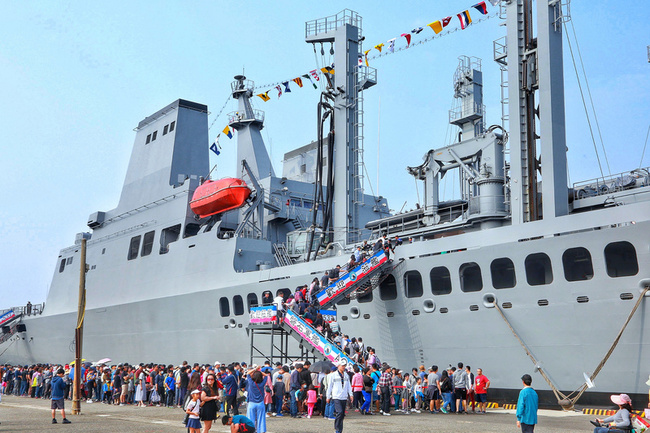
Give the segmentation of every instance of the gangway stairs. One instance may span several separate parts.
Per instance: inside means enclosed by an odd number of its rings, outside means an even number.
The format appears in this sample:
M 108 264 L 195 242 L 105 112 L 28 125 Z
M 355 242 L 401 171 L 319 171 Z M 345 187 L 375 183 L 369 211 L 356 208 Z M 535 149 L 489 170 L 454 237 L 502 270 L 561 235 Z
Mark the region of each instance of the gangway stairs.
M 298 341 L 302 349 L 306 349 L 318 358 L 336 363 L 343 359 L 350 365 L 357 364 L 349 357 L 334 343 L 329 340 L 296 313 L 291 310 L 286 311 L 278 324 L 277 311 L 274 305 L 267 307 L 252 307 L 250 315 L 250 323 L 248 328 L 252 330 L 268 329 L 275 329 L 279 328 Z
M 24 331 L 24 327 L 19 327 L 21 319 L 24 314 L 15 314 L 14 310 L 9 310 L 0 316 L 0 324 L 2 331 L 0 335 L 0 345 L 9 339 L 18 332 Z
M 393 261 L 388 258 L 382 249 L 356 267 L 322 290 L 316 295 L 321 308 L 329 308 L 337 303 L 347 297 L 354 298 L 362 296 L 373 290 L 386 277 L 393 271 Z

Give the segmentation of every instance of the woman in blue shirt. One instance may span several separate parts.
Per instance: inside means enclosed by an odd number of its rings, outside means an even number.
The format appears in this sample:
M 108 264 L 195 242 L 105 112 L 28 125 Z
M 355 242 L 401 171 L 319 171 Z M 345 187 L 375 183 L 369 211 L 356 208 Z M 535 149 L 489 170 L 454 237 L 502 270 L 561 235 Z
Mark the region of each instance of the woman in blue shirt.
M 248 370 L 245 384 L 247 393 L 247 399 L 248 403 L 247 408 L 247 418 L 254 420 L 256 431 L 260 433 L 266 433 L 266 413 L 264 401 L 264 377 L 260 370 Z

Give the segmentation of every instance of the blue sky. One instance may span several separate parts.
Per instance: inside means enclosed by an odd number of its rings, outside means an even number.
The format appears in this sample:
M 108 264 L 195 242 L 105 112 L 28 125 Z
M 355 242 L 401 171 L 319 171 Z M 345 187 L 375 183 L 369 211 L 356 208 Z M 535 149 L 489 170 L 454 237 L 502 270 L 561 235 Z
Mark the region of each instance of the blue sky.
M 448 15 L 453 15 L 471 6 L 474 1 L 342 2 L 195 1 L 190 2 L 54 2 L 38 1 L 5 3 L 0 20 L 0 78 L 4 103 L 0 107 L 0 148 L 4 188 L 0 201 L 0 280 L 1 308 L 44 301 L 60 249 L 73 244 L 76 232 L 87 231 L 86 222 L 90 212 L 113 209 L 118 201 L 134 138 L 133 129 L 140 120 L 180 97 L 209 105 L 211 123 L 228 97 L 232 77 L 242 71 L 259 85 L 293 78 L 317 67 L 312 46 L 304 43 L 304 22 L 351 8 L 363 16 L 364 49 Z M 378 69 L 378 85 L 365 92 L 365 159 L 373 191 L 377 192 L 377 165 L 380 173 L 378 193 L 388 198 L 392 209 L 413 208 L 418 200 L 413 180 L 404 167 L 419 164 L 427 150 L 449 144 L 448 111 L 453 101 L 452 77 L 459 55 L 482 57 L 488 124 L 500 123 L 499 70 L 492 60 L 492 41 L 506 33 L 498 19 L 491 19 L 417 47 L 375 60 L 370 65 Z M 612 173 L 638 168 L 650 118 L 647 51 L 650 11 L 640 2 L 571 2 L 571 10 Z M 315 110 L 319 92 L 305 86 L 281 97 L 254 103 L 267 114 L 264 136 L 278 174 L 284 153 L 315 138 Z M 565 66 L 568 156 L 571 182 L 600 175 L 568 52 L 565 44 Z M 224 140 L 222 154 L 210 162 L 217 165 L 216 178 L 234 174 L 235 141 Z M 209 132 L 211 140 L 227 124 L 223 115 Z M 428 28 L 412 41 L 433 35 Z M 231 100 L 224 113 L 236 108 Z M 642 165 L 650 165 L 648 151 Z

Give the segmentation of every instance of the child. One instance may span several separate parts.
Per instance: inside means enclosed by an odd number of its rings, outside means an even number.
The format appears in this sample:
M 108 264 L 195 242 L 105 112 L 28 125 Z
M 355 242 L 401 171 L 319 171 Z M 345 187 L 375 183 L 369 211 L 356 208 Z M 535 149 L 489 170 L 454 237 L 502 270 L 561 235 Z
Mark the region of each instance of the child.
M 313 385 L 314 384 L 310 384 L 307 393 L 307 400 L 306 400 L 308 408 L 308 413 L 307 418 L 311 418 L 313 411 L 315 403 L 316 405 L 317 399 L 317 394 Z
M 424 396 L 422 390 L 422 381 L 421 377 L 417 377 L 415 386 L 414 387 L 414 396 L 416 404 L 415 403 L 415 408 L 413 411 L 417 413 L 420 413 L 420 409 L 422 402 L 422 400 Z
M 274 416 L 283 417 L 282 411 L 283 401 L 285 393 L 285 385 L 283 381 L 283 374 L 278 374 L 277 380 L 274 386 L 274 395 L 276 406 Z
M 201 427 L 202 427 L 199 418 L 199 412 L 201 404 L 200 399 L 201 392 L 198 390 L 194 390 L 191 394 L 191 401 L 187 405 L 186 409 L 186 413 L 190 415 L 187 423 L 187 427 L 190 433 L 200 433 Z

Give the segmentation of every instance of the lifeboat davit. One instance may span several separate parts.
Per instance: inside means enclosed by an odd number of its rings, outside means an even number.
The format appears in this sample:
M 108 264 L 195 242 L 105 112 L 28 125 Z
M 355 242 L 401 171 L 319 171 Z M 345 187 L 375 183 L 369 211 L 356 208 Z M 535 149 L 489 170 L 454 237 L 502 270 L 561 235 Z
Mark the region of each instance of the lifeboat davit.
M 202 218 L 224 212 L 241 207 L 252 193 L 250 189 L 243 180 L 234 178 L 225 178 L 216 181 L 210 180 L 205 182 L 196 189 L 190 202 L 190 207 L 195 214 Z

